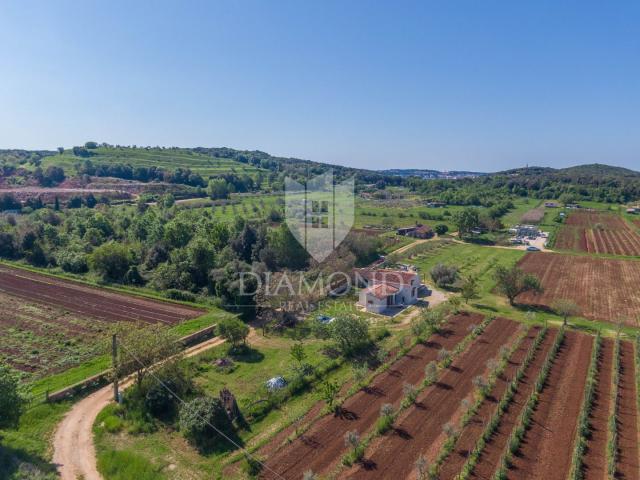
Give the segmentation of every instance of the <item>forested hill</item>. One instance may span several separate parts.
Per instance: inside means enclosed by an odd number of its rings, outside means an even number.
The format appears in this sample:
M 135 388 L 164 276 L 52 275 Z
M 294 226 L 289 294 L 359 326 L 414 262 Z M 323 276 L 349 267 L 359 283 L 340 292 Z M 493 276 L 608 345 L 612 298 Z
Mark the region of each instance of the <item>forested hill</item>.
M 564 175 L 570 177 L 584 177 L 593 176 L 616 177 L 640 177 L 640 173 L 626 168 L 595 163 L 597 164 L 589 164 L 574 166 L 566 168 L 558 169 L 547 167 L 538 167 L 536 166 L 513 169 L 492 174 L 497 176 L 504 175 L 512 176 L 519 175 L 531 176 L 550 175 Z

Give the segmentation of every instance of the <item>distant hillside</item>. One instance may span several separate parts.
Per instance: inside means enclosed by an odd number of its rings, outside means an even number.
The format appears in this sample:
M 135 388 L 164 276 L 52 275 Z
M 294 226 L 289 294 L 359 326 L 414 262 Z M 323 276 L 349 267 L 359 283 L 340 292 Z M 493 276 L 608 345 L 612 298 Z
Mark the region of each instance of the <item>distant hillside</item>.
M 565 174 L 583 176 L 581 175 L 597 176 L 595 175 L 607 176 L 640 177 L 640 172 L 635 171 L 630 169 L 602 164 L 588 164 L 586 165 L 582 165 L 561 169 L 558 172 Z
M 198 153 L 190 149 L 175 148 L 101 146 L 91 149 L 83 149 L 74 153 L 72 148 L 43 158 L 42 163 L 43 167 L 54 165 L 63 167 L 68 174 L 73 172 L 76 164 L 89 160 L 94 164 L 127 164 L 133 167 L 158 167 L 168 170 L 173 170 L 177 168 L 186 168 L 204 177 L 233 173 L 254 176 L 261 170 L 257 167 L 226 158 L 217 158 L 209 155 Z
M 639 177 L 640 173 L 626 168 L 606 165 L 604 164 L 585 164 L 561 169 L 557 169 L 548 167 L 539 167 L 535 166 L 518 168 L 495 173 L 492 175 L 507 175 L 511 176 L 516 175 L 530 176 L 549 175 L 562 175 L 574 177 L 581 176 L 632 177 Z
M 476 177 L 487 175 L 485 173 L 466 171 L 443 171 L 424 169 L 388 169 L 379 171 L 386 175 L 395 175 L 403 177 L 415 177 L 435 179 L 450 179 Z

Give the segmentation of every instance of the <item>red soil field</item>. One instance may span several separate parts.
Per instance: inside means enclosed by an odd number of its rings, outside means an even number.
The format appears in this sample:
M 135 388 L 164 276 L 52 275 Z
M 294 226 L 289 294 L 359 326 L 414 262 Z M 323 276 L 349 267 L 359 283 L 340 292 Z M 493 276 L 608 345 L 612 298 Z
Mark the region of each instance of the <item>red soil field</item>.
M 77 314 L 109 322 L 125 321 L 130 322 L 161 323 L 172 325 L 188 319 L 202 315 L 204 311 L 186 306 L 117 293 L 109 290 L 96 288 L 82 284 L 35 273 L 2 265 L 0 265 L 0 292 L 26 299 L 30 301 L 48 305 L 58 306 Z
M 568 330 L 562 345 L 553 365 L 533 416 L 530 429 L 526 433 L 519 452 L 514 457 L 512 465 L 508 472 L 508 479 L 566 479 L 570 470 L 578 417 L 581 406 L 593 341 L 593 337 Z
M 601 480 L 607 477 L 607 456 L 606 452 L 608 433 L 608 423 L 611 405 L 612 376 L 614 343 L 613 339 L 603 339 L 598 362 L 598 370 L 592 411 L 589 419 L 591 432 L 583 461 L 584 480 Z
M 472 381 L 474 377 L 487 373 L 487 361 L 498 357 L 500 347 L 514 340 L 518 324 L 509 320 L 499 318 L 490 324 L 482 335 L 446 370 L 437 383 L 425 390 L 418 398 L 415 405 L 406 410 L 398 419 L 390 432 L 374 440 L 365 454 L 363 462 L 354 466 L 339 478 L 396 479 L 409 478 L 415 467 L 415 461 L 422 452 L 431 463 L 436 456 L 445 439 L 443 427 L 448 421 L 457 426 L 462 415 L 461 399 L 471 398 L 474 388 Z
M 418 344 L 406 355 L 393 364 L 389 369 L 377 376 L 371 384 L 346 400 L 340 416 L 327 415 L 316 421 L 307 432 L 268 458 L 266 464 L 268 468 L 263 470 L 260 478 L 271 479 L 300 479 L 307 470 L 311 470 L 317 474 L 322 474 L 328 471 L 340 461 L 341 456 L 345 451 L 344 436 L 347 431 L 357 430 L 362 437 L 372 428 L 379 417 L 381 405 L 389 402 L 397 409 L 403 397 L 403 386 L 405 382 L 415 385 L 424 378 L 424 367 L 431 361 L 436 359 L 439 350 L 443 348 L 451 350 L 467 335 L 469 326 L 481 323 L 483 316 L 475 314 L 462 314 L 451 318 L 441 332 L 433 335 L 425 344 Z
M 545 293 L 537 294 L 529 292 L 519 296 L 516 301 L 521 304 L 543 307 L 550 307 L 555 299 L 569 299 L 577 304 L 584 318 L 616 322 L 621 320 L 632 326 L 638 326 L 637 321 L 640 314 L 640 261 L 589 257 L 544 253 L 528 253 L 519 261 L 519 266 L 527 272 L 535 274 L 540 279 Z
M 558 249 L 582 251 L 592 253 L 631 256 L 640 256 L 640 236 L 630 224 L 617 214 L 587 211 L 572 213 L 558 232 L 555 245 Z
M 616 478 L 631 480 L 639 479 L 640 475 L 638 435 L 638 419 L 635 374 L 634 348 L 632 342 L 622 341 L 620 347 L 620 371 L 619 390 L 618 441 L 619 454 L 616 469 Z
M 526 369 L 523 377 L 519 383 L 518 388 L 512 400 L 503 415 L 496 430 L 482 452 L 479 461 L 470 477 L 471 479 L 480 480 L 491 479 L 498 467 L 511 433 L 535 385 L 535 381 L 554 342 L 558 331 L 550 329 L 539 348 L 534 359 Z
M 452 480 L 460 472 L 470 453 L 475 447 L 477 441 L 485 430 L 485 426 L 496 412 L 498 403 L 503 396 L 508 386 L 512 381 L 539 333 L 542 329 L 536 326 L 530 329 L 525 337 L 516 350 L 511 356 L 505 369 L 497 379 L 491 391 L 484 400 L 476 413 L 465 427 L 464 432 L 458 439 L 453 451 L 445 460 L 439 474 L 439 480 Z

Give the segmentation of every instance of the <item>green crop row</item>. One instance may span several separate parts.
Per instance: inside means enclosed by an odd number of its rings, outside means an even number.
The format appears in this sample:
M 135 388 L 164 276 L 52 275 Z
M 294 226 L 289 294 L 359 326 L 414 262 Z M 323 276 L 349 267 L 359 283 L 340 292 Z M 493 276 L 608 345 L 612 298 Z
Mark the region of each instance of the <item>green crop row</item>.
M 564 327 L 559 331 L 555 341 L 546 359 L 535 383 L 534 390 L 530 396 L 509 438 L 506 451 L 503 456 L 500 465 L 493 478 L 495 480 L 505 480 L 514 455 L 517 453 L 527 430 L 530 426 L 534 410 L 539 400 L 540 393 L 544 387 L 547 378 L 564 339 Z
M 591 427 L 589 419 L 593 406 L 594 395 L 597 382 L 598 368 L 598 359 L 600 355 L 602 340 L 599 332 L 595 340 L 592 352 L 581 409 L 578 420 L 577 435 L 572 458 L 572 466 L 569 478 L 572 480 L 581 480 L 584 478 L 583 465 L 583 460 L 586 449 Z
M 523 325 L 522 330 L 513 344 L 510 349 L 506 348 L 500 352 L 499 361 L 495 367 L 489 374 L 487 384 L 482 386 L 477 386 L 475 402 L 467 410 L 461 420 L 459 429 L 454 430 L 452 434 L 448 436 L 433 464 L 430 469 L 430 476 L 433 478 L 438 478 L 439 470 L 447 458 L 453 450 L 463 430 L 471 420 L 495 385 L 499 376 L 503 374 L 508 364 L 509 359 L 521 345 L 529 330 Z
M 460 473 L 456 476 L 456 480 L 467 480 L 472 473 L 486 445 L 498 427 L 504 414 L 516 393 L 520 382 L 524 376 L 525 372 L 535 357 L 540 346 L 544 340 L 547 334 L 547 328 L 542 329 L 529 349 L 526 356 L 506 390 L 497 406 L 496 412 L 492 416 L 481 436 L 476 443 L 475 447 L 469 456 Z
M 420 387 L 411 386 L 397 411 L 387 415 L 384 421 L 386 428 L 376 428 L 364 439 L 360 442 L 359 447 L 344 455 L 342 459 L 342 465 L 349 466 L 360 460 L 366 449 L 373 439 L 385 433 L 393 424 L 402 412 L 414 404 L 415 400 L 419 394 L 434 383 L 437 379 L 438 374 L 452 363 L 453 359 L 465 350 L 477 337 L 483 333 L 486 328 L 496 317 L 488 316 L 482 323 L 474 328 L 456 347 L 453 351 L 440 358 L 436 366 L 435 374 L 429 377 L 425 376 L 425 379 Z
M 613 388 L 611 398 L 612 405 L 608 422 L 607 460 L 607 468 L 608 478 L 612 480 L 616 478 L 616 466 L 618 454 L 618 429 L 617 427 L 619 402 L 618 401 L 619 394 L 620 360 L 620 339 L 618 335 L 615 342 L 613 374 Z

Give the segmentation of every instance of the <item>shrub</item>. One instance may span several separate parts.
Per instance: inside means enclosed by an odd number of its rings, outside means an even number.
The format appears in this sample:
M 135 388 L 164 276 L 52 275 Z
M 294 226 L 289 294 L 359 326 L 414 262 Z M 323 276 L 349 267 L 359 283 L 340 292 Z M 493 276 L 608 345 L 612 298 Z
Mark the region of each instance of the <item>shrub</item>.
M 431 269 L 430 274 L 437 286 L 441 288 L 448 287 L 452 286 L 456 281 L 458 277 L 458 268 L 454 266 L 448 266 L 440 263 Z
M 179 301 L 191 302 L 195 302 L 197 299 L 195 295 L 189 292 L 184 291 L 176 289 L 168 289 L 165 293 L 167 298 Z
M 211 443 L 222 442 L 227 442 L 220 436 L 219 431 L 226 433 L 230 432 L 232 427 L 223 405 L 218 398 L 204 397 L 198 397 L 182 405 L 180 410 L 179 423 L 180 429 L 188 440 L 193 444 L 202 449 L 211 446 Z

